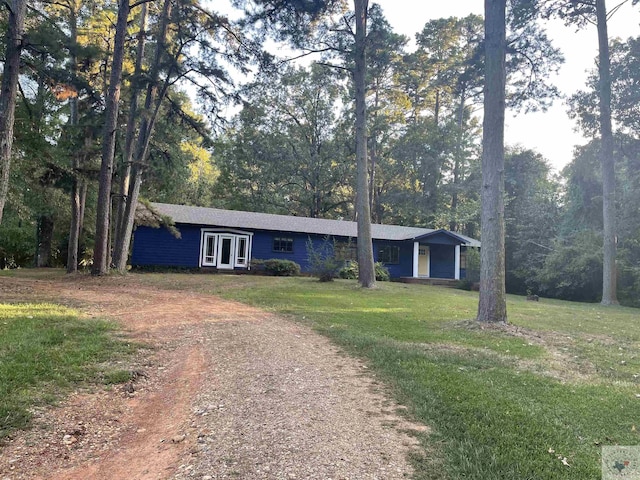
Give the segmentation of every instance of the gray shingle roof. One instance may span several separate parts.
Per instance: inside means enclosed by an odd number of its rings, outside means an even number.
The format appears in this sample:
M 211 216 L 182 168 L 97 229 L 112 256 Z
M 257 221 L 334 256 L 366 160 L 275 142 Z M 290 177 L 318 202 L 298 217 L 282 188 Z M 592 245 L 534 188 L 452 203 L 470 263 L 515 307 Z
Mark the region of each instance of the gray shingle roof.
M 357 226 L 356 222 L 281 215 L 252 212 L 225 210 L 221 209 L 158 203 L 151 203 L 152 207 L 162 214 L 171 217 L 175 223 L 216 226 L 234 228 L 246 228 L 264 230 L 350 237 L 357 238 Z M 372 224 L 372 235 L 374 239 L 385 240 L 409 240 L 437 231 L 432 229 L 380 224 Z M 480 241 L 455 233 L 471 246 L 480 246 Z

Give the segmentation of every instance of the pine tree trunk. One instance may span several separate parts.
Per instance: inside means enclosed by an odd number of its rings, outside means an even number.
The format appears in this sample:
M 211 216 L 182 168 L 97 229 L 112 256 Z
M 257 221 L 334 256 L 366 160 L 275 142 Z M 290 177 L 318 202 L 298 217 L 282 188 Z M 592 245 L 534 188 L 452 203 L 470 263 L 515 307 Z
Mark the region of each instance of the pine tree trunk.
M 134 79 L 131 86 L 131 95 L 129 103 L 129 111 L 125 141 L 125 149 L 121 171 L 115 223 L 116 250 L 113 255 L 117 265 L 119 239 L 122 238 L 123 232 L 125 228 L 125 212 L 130 185 L 131 173 L 131 166 L 133 158 L 135 140 L 136 126 L 138 115 L 138 106 L 143 70 L 142 70 L 145 51 L 146 25 L 147 21 L 148 7 L 146 3 L 142 3 L 141 8 L 139 30 L 137 38 L 137 44 L 136 61 L 134 75 Z
M 139 130 L 126 205 L 122 221 L 122 227 L 117 238 L 115 239 L 114 262 L 116 269 L 120 272 L 126 271 L 126 267 L 140 189 L 142 182 L 142 176 L 147 157 L 150 140 L 162 100 L 169 84 L 164 85 L 163 91 L 158 96 L 158 83 L 161 64 L 165 49 L 166 38 L 171 12 L 171 0 L 164 0 L 162 20 L 157 37 L 155 58 L 152 66 L 145 101 L 144 112 Z
M 38 218 L 37 225 L 37 239 L 38 237 L 36 256 L 36 267 L 40 268 L 51 267 L 51 252 L 54 227 L 54 223 L 53 218 L 49 215 L 42 215 Z
M 505 283 L 504 195 L 504 133 L 505 111 L 505 84 L 506 80 L 505 65 L 506 46 L 505 33 L 505 18 L 506 0 L 485 0 L 485 45 L 486 51 L 484 101 L 482 174 L 481 209 L 481 265 L 480 294 L 477 320 L 481 322 L 507 322 Z
M 19 75 L 20 59 L 23 43 L 24 26 L 26 11 L 26 0 L 12 0 L 7 4 L 10 8 L 8 29 L 6 36 L 5 59 L 2 81 L 0 87 L 0 224 L 1 224 L 9 186 L 10 173 L 17 88 Z
M 108 273 L 109 267 L 108 261 L 109 255 L 108 248 L 110 228 L 109 222 L 111 205 L 111 190 L 117 125 L 124 55 L 124 47 L 126 38 L 127 20 L 129 12 L 129 0 L 119 0 L 119 4 L 110 81 L 105 112 L 105 124 L 103 134 L 101 172 L 100 170 L 98 199 L 96 215 L 96 229 L 94 253 L 94 261 L 92 269 L 92 275 L 103 275 Z
M 596 0 L 596 8 L 599 51 L 599 84 L 601 148 L 600 152 L 603 186 L 603 276 L 602 305 L 613 305 L 618 304 L 617 295 L 616 242 L 615 172 L 614 144 L 611 115 L 611 85 L 610 58 L 607 25 L 607 16 L 605 0 Z
M 88 185 L 87 179 L 81 178 L 79 187 L 80 193 L 80 207 L 79 224 L 78 228 L 79 232 L 79 242 L 82 240 L 83 236 L 84 223 L 86 206 L 86 201 L 89 183 Z
M 376 172 L 378 156 L 377 139 L 378 126 L 379 96 L 379 87 L 376 83 L 375 89 L 374 104 L 373 103 L 374 113 L 372 121 L 374 133 L 370 136 L 371 145 L 369 153 L 369 186 L 370 206 L 369 204 L 372 220 L 377 223 L 381 223 L 381 218 L 377 217 L 378 209 L 376 204 L 379 200 L 376 195 Z
M 79 244 L 81 207 L 79 170 L 80 168 L 80 156 L 78 152 L 72 150 L 71 155 L 72 179 L 72 183 L 70 199 L 71 203 L 71 217 L 67 257 L 67 273 L 72 273 L 77 272 L 78 262 L 78 252 Z M 71 50 L 70 62 L 72 75 L 73 78 L 77 73 L 77 58 L 75 54 L 75 48 L 77 41 L 77 17 L 75 7 L 72 3 L 69 20 L 70 36 L 70 43 L 74 46 Z M 77 128 L 79 123 L 78 100 L 77 95 L 69 99 L 70 114 L 68 123 L 71 137 L 74 140 L 73 145 L 77 139 Z
M 74 178 L 72 182 L 71 197 L 71 219 L 67 257 L 67 265 L 66 269 L 67 273 L 73 273 L 77 272 L 78 262 L 79 238 L 80 232 L 80 216 L 81 210 L 79 181 L 77 177 L 78 173 L 74 170 Z
M 372 288 L 376 286 L 374 268 L 369 197 L 368 166 L 366 128 L 366 81 L 366 36 L 368 5 L 368 0 L 354 0 L 356 28 L 355 39 L 355 68 L 353 74 L 355 89 L 355 125 L 356 147 L 357 177 L 357 197 L 356 201 L 357 219 L 357 246 L 359 270 L 359 282 L 362 288 Z
M 458 114 L 457 130 L 455 152 L 453 172 L 453 188 L 451 202 L 451 219 L 449 225 L 450 231 L 458 231 L 459 225 L 457 218 L 458 201 L 461 178 L 461 166 L 463 159 L 463 150 L 462 146 L 464 119 L 465 99 L 466 97 L 464 88 L 460 94 L 460 102 Z

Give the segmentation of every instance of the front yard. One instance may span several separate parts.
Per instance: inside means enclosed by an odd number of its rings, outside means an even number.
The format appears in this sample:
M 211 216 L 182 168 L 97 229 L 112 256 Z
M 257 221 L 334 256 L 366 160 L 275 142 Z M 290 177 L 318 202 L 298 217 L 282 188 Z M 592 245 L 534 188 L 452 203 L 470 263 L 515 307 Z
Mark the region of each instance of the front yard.
M 388 384 L 398 400 L 408 407 L 408 414 L 433 428 L 422 440 L 426 453 L 415 461 L 420 478 L 529 479 L 600 479 L 601 446 L 640 444 L 640 312 L 635 309 L 555 301 L 526 302 L 523 297 L 509 296 L 509 328 L 480 328 L 473 320 L 477 306 L 477 293 L 435 287 L 384 283 L 372 291 L 362 291 L 352 280 L 321 284 L 313 279 L 192 275 L 142 275 L 139 280 L 166 288 L 196 289 L 259 306 L 309 324 L 354 354 L 367 360 L 371 369 Z

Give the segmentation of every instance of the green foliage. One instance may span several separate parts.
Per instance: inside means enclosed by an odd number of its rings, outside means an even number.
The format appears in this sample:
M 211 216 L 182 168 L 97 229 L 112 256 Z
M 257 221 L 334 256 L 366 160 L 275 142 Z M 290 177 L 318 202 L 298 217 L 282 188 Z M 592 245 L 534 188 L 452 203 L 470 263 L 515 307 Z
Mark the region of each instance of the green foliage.
M 481 261 L 480 256 L 480 250 L 476 248 L 470 248 L 472 247 L 466 249 L 466 260 L 467 264 L 466 271 L 466 279 L 474 283 L 479 282 L 480 280 L 480 265 Z
M 523 294 L 529 289 L 537 290 L 536 277 L 553 247 L 553 240 L 558 231 L 559 217 L 559 183 L 551 177 L 549 165 L 541 155 L 531 150 L 515 149 L 508 151 L 505 160 L 505 229 L 506 273 L 507 292 Z
M 114 339 L 110 334 L 114 326 L 102 321 L 81 319 L 75 311 L 55 305 L 41 304 L 6 305 L 0 305 L 0 438 L 7 436 L 15 429 L 24 427 L 29 423 L 31 407 L 56 399 L 64 389 L 80 382 L 97 382 L 105 367 L 98 364 L 131 351 L 131 347 Z
M 125 383 L 135 378 L 132 371 L 128 370 L 115 370 L 104 373 L 102 380 L 104 384 L 108 385 Z
M 353 170 L 349 143 L 350 133 L 338 115 L 342 97 L 345 93 L 343 83 L 325 67 L 316 66 L 311 68 L 288 68 L 277 76 L 271 73 L 261 75 L 256 82 L 246 87 L 247 101 L 236 119 L 234 127 L 219 141 L 216 158 L 220 173 L 215 193 L 225 207 L 245 210 L 328 218 L 345 215 L 352 195 L 351 182 Z
M 466 262 L 465 277 L 457 282 L 457 288 L 468 291 L 473 290 L 480 280 L 480 264 L 481 260 L 480 255 L 480 249 L 470 247 L 466 249 Z
M 309 265 L 309 270 L 313 276 L 317 277 L 320 282 L 327 282 L 331 281 L 338 276 L 340 271 L 344 264 L 344 260 L 341 259 L 336 255 L 335 242 L 334 238 L 327 235 L 319 245 L 314 244 L 312 239 L 308 238 L 306 245 Z
M 376 279 L 378 281 L 390 281 L 390 275 L 388 269 L 380 262 L 375 262 L 374 266 Z
M 295 276 L 300 274 L 301 270 L 300 265 L 293 261 L 284 259 L 268 259 L 261 262 L 264 266 L 264 270 L 269 274 L 275 276 Z
M 596 301 L 600 298 L 602 263 L 601 255 L 602 243 L 602 184 L 600 172 L 599 141 L 595 140 L 576 149 L 574 160 L 562 171 L 566 181 L 566 192 L 556 239 L 552 245 L 553 249 L 536 281 L 544 285 L 544 294 L 560 298 Z M 626 305 L 637 305 L 640 271 L 636 268 L 640 261 L 640 169 L 640 142 L 632 137 L 620 134 L 616 138 L 617 149 L 614 153 L 616 164 L 616 177 L 618 256 L 618 278 L 619 300 Z
M 24 267 L 33 265 L 33 261 L 35 249 L 35 228 L 28 224 L 23 226 L 13 225 L 6 218 L 0 230 L 0 269 L 7 268 L 11 268 Z
M 338 276 L 343 279 L 358 279 L 359 269 L 357 261 L 348 261 L 340 270 Z M 388 270 L 383 263 L 379 262 L 374 263 L 376 281 L 390 281 L 390 275 Z
M 171 217 L 159 213 L 151 204 L 152 203 L 145 199 L 139 199 L 139 205 L 136 212 L 136 225 L 142 225 L 154 228 L 165 228 L 174 238 L 181 239 L 181 233 L 175 225 L 175 223 Z
M 586 230 L 578 233 L 563 242 L 557 241 L 553 250 L 547 257 L 544 266 L 537 276 L 540 293 L 544 296 L 579 301 L 594 302 L 599 300 L 602 293 L 602 237 L 595 232 Z
M 339 271 L 338 276 L 343 279 L 356 280 L 358 279 L 359 270 L 357 261 L 348 261 Z

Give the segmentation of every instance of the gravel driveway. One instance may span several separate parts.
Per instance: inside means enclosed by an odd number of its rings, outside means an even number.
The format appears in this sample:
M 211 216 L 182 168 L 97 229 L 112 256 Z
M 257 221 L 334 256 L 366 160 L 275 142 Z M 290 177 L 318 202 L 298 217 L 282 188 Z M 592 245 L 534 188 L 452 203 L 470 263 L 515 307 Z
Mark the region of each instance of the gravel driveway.
M 131 338 L 154 346 L 141 352 L 132 368 L 144 373 L 135 383 L 92 392 L 76 392 L 56 408 L 36 412 L 35 429 L 15 435 L 0 451 L 0 479 L 174 479 L 409 479 L 413 473 L 406 457 L 418 446 L 410 431 L 424 431 L 426 427 L 410 424 L 397 415 L 399 407 L 391 401 L 363 363 L 350 357 L 308 327 L 241 304 L 206 295 L 156 289 L 136 284 L 134 277 L 96 279 L 81 277 L 50 280 L 0 278 L 0 292 L 7 301 L 40 298 L 76 305 L 92 316 L 110 316 L 118 321 Z

